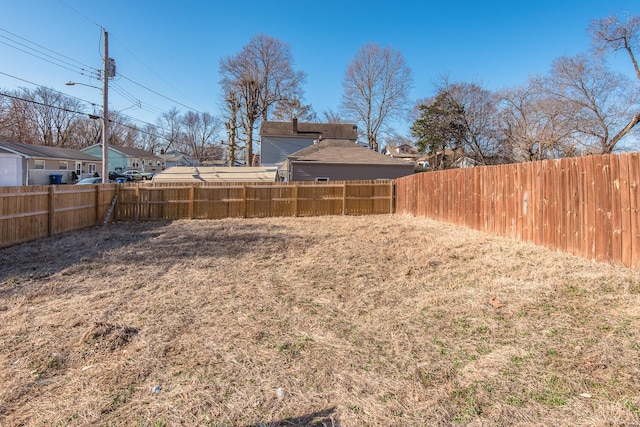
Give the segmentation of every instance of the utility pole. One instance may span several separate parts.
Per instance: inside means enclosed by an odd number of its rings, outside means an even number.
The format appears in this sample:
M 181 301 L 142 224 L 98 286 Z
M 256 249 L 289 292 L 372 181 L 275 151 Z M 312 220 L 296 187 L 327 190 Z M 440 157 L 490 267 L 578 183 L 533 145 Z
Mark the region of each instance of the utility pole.
M 102 139 L 102 180 L 103 184 L 109 183 L 108 145 L 109 130 L 108 107 L 108 85 L 110 62 L 108 54 L 108 32 L 103 29 L 104 43 L 103 70 L 103 88 L 102 92 L 103 98 L 103 116 Z

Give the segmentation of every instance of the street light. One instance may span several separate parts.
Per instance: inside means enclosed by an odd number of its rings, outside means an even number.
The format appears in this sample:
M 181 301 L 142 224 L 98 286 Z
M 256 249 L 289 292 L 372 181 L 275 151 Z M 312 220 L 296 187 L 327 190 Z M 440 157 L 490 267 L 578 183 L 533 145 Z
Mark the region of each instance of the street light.
M 71 86 L 80 85 L 89 87 L 97 89 L 102 90 L 100 87 L 83 83 L 77 82 L 69 81 L 64 85 Z

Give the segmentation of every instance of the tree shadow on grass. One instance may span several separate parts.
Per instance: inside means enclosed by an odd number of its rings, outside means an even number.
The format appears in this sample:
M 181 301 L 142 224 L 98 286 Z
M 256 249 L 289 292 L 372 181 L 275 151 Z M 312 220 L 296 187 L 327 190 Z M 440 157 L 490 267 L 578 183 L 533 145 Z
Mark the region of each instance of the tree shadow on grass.
M 0 299 L 22 294 L 34 286 L 44 286 L 48 278 L 60 272 L 69 278 L 69 283 L 73 284 L 77 277 L 74 273 L 106 265 L 147 265 L 152 264 L 158 277 L 175 266 L 199 259 L 215 260 L 249 256 L 262 256 L 266 252 L 273 252 L 288 245 L 305 243 L 301 236 L 293 235 L 280 227 L 263 224 L 257 226 L 249 222 L 197 222 L 173 224 L 173 221 L 148 221 L 115 223 L 66 233 L 47 238 L 0 249 Z
M 330 408 L 297 417 L 290 417 L 280 420 L 265 422 L 261 422 L 254 424 L 243 426 L 246 427 L 278 427 L 291 426 L 304 427 L 308 426 L 327 427 L 338 427 L 341 425 L 334 415 L 336 407 Z

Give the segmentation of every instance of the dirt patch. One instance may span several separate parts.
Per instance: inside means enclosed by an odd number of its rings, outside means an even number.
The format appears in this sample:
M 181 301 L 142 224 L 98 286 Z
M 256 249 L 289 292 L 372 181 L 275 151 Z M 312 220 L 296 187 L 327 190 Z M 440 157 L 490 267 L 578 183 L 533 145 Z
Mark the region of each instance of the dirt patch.
M 640 311 L 640 272 L 587 260 L 429 220 L 385 215 L 379 216 L 117 223 L 0 250 L 0 425 L 193 425 L 244 426 L 307 425 L 345 426 L 376 425 L 640 425 Z

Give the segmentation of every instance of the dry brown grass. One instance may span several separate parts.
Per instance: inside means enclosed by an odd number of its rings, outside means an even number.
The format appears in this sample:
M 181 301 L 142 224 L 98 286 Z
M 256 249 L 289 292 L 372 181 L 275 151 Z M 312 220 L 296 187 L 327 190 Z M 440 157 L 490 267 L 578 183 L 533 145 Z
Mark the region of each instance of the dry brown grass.
M 370 216 L 130 223 L 119 223 L 0 250 L 0 425 L 261 426 L 289 425 L 348 426 L 373 425 L 550 425 L 627 426 L 640 424 L 640 272 L 594 262 L 428 220 L 396 216 Z

